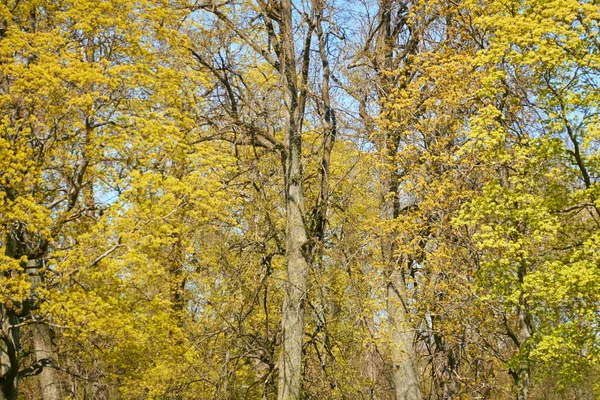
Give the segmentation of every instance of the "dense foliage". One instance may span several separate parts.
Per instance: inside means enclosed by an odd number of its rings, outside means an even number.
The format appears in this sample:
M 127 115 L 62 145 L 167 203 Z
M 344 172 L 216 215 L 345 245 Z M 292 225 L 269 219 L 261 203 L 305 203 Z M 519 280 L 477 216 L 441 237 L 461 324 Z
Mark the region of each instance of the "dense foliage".
M 0 9 L 0 399 L 280 399 L 600 399 L 600 5 L 594 0 L 246 0 L 218 2 L 214 0 L 2 0 Z

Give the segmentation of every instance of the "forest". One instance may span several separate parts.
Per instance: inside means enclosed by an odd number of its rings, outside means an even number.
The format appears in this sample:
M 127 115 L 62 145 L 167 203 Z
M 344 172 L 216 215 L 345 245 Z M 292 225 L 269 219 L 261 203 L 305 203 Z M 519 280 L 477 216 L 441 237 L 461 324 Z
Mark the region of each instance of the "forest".
M 376 400 L 600 400 L 600 1 L 592 0 L 0 0 L 0 400 L 317 400 L 321 399 Z

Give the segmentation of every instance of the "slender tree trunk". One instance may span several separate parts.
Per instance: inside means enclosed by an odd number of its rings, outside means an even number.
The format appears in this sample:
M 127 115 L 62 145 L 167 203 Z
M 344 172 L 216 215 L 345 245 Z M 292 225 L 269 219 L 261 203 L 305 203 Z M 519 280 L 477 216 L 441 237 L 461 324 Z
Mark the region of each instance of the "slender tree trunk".
M 328 205 L 330 193 L 330 163 L 331 155 L 337 134 L 337 128 L 336 115 L 331 103 L 330 92 L 330 86 L 331 72 L 327 53 L 328 37 L 328 33 L 323 31 L 323 23 L 325 8 L 325 0 L 314 0 L 313 3 L 316 18 L 315 23 L 315 31 L 318 41 L 318 45 L 322 71 L 321 100 L 323 105 L 322 110 L 322 115 L 324 128 L 323 141 L 323 150 L 321 162 L 319 195 L 314 214 L 314 229 L 310 230 L 313 235 L 312 241 L 319 243 L 313 243 L 322 250 L 327 222 Z M 321 250 L 318 254 L 322 254 Z
M 524 297 L 522 292 L 519 299 L 518 321 L 519 327 L 518 335 L 519 339 L 520 362 L 516 376 L 517 400 L 527 400 L 529 397 L 530 375 L 530 371 L 527 359 L 529 358 L 529 344 L 528 342 L 531 336 L 532 329 L 531 326 L 531 317 L 527 301 Z M 518 276 L 521 285 L 523 284 L 527 271 L 526 264 L 519 265 Z M 524 352 L 528 357 L 524 357 Z
M 295 53 L 292 26 L 292 7 L 291 0 L 281 0 L 280 51 L 281 75 L 284 82 L 284 95 L 286 106 L 286 126 L 285 137 L 286 155 L 285 159 L 286 211 L 286 251 L 287 273 L 282 314 L 282 346 L 279 363 L 279 377 L 278 400 L 298 400 L 301 394 L 302 368 L 302 355 L 304 328 L 305 305 L 308 288 L 309 264 L 309 254 L 304 198 L 302 183 L 302 124 L 305 100 L 304 87 L 299 92 L 299 87 L 305 84 L 305 73 L 299 86 L 295 61 Z M 308 65 L 303 65 L 303 71 L 308 69 Z M 310 45 L 310 35 L 307 41 Z M 307 61 L 308 54 L 304 54 Z
M 19 318 L 15 310 L 16 305 L 13 303 L 8 304 L 0 304 L 0 400 L 16 400 L 18 393 L 19 350 L 20 348 L 20 328 L 15 327 L 19 322 Z M 6 236 L 6 245 L 5 254 L 9 257 L 16 258 L 20 258 L 20 249 L 18 240 L 10 233 Z M 18 273 L 15 270 L 3 272 L 9 276 L 13 276 Z
M 301 138 L 299 134 L 293 132 L 290 137 L 288 154 L 286 160 L 287 187 L 286 194 L 287 221 L 286 240 L 287 280 L 285 287 L 285 295 L 282 316 L 282 349 L 280 358 L 279 385 L 278 400 L 295 400 L 300 398 L 302 371 L 302 352 L 304 329 L 305 304 L 308 288 L 309 258 L 307 246 L 308 241 L 304 215 L 304 200 L 302 186 L 301 149 Z
M 0 336 L 0 400 L 16 400 L 18 391 L 18 362 L 19 334 L 17 329 L 9 327 L 18 323 L 18 317 L 4 305 L 0 305 L 0 321 L 1 325 Z

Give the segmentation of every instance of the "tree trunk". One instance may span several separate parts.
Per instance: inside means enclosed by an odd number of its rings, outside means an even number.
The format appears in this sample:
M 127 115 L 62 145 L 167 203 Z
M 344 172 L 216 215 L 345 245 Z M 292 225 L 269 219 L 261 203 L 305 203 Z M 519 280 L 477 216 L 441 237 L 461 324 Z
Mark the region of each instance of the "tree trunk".
M 421 400 L 421 395 L 416 355 L 414 348 L 414 336 L 406 312 L 406 285 L 403 268 L 407 266 L 395 263 L 395 238 L 391 235 L 385 235 L 381 241 L 382 256 L 387 280 L 387 297 L 386 302 L 390 331 L 389 335 L 391 350 L 393 373 L 392 377 L 397 400 Z M 398 60 L 394 60 L 394 50 L 396 46 L 396 34 L 392 26 L 404 25 L 406 21 L 400 14 L 393 19 L 394 0 L 380 0 L 379 23 L 376 40 L 376 61 L 379 85 L 379 100 L 384 103 L 387 97 L 396 86 L 392 74 L 397 67 Z M 400 210 L 399 197 L 399 177 L 396 164 L 396 157 L 400 140 L 399 133 L 383 129 L 379 143 L 379 148 L 382 158 L 380 216 L 381 221 L 390 222 L 397 218 Z M 400 4 L 406 10 L 406 4 Z
M 282 320 L 282 350 L 280 358 L 279 385 L 279 400 L 296 400 L 300 398 L 302 368 L 301 359 L 303 342 L 305 303 L 307 293 L 309 265 L 306 258 L 305 249 L 307 241 L 306 232 L 303 220 L 303 211 L 301 207 L 302 191 L 299 184 L 290 183 L 288 191 L 287 212 L 287 232 L 286 251 L 288 280 L 286 284 Z M 290 155 L 288 165 L 291 174 L 292 182 L 299 175 L 297 162 L 293 160 L 294 156 Z
M 37 363 L 43 367 L 38 377 L 43 400 L 58 400 L 62 399 L 60 388 L 60 383 L 54 369 L 51 367 L 54 361 L 53 357 L 50 328 L 43 322 L 39 322 L 33 325 L 33 330 L 32 334 L 33 340 L 33 349 Z M 27 272 L 32 285 L 31 290 L 33 295 L 42 282 L 42 277 L 40 273 L 42 266 L 40 260 L 33 259 L 28 261 L 27 268 Z
M 290 0 L 281 0 L 280 44 L 281 52 L 279 56 L 281 69 L 281 76 L 284 83 L 284 96 L 286 107 L 286 120 L 285 141 L 286 151 L 285 164 L 286 208 L 286 251 L 287 273 L 282 314 L 282 346 L 279 363 L 279 377 L 278 400 L 299 400 L 301 392 L 302 370 L 302 355 L 304 327 L 305 304 L 308 288 L 309 262 L 307 229 L 305 217 L 305 208 L 302 184 L 302 163 L 301 156 L 302 146 L 301 135 L 305 99 L 304 70 L 308 65 L 303 65 L 303 81 L 299 86 L 295 62 L 295 52 L 292 25 L 292 5 Z M 307 39 L 310 45 L 310 35 Z M 298 88 L 302 87 L 300 94 Z
M 0 400 L 17 400 L 18 376 L 18 360 L 19 338 L 18 328 L 10 328 L 10 326 L 18 323 L 18 317 L 4 305 L 0 305 L 0 321 L 1 325 L 0 336 Z
M 406 284 L 403 274 L 402 266 L 395 262 L 395 251 L 394 238 L 388 235 L 382 239 L 382 255 L 385 265 L 387 280 L 387 300 L 386 304 L 390 331 L 389 335 L 393 368 L 392 375 L 396 400 L 418 400 L 422 398 L 420 388 L 418 370 L 416 362 L 416 353 L 414 347 L 414 335 L 406 310 Z M 380 212 L 380 218 L 384 221 L 393 221 L 399 211 L 397 189 L 397 177 L 394 171 L 386 170 L 382 172 L 385 176 L 382 182 L 382 200 Z
M 530 371 L 528 363 L 529 355 L 529 344 L 528 342 L 531 336 L 532 329 L 531 324 L 531 317 L 528 304 L 523 293 L 521 293 L 519 300 L 518 318 L 519 330 L 518 334 L 519 338 L 519 344 L 520 358 L 518 370 L 516 376 L 517 400 L 527 400 L 530 383 Z M 526 266 L 524 263 L 519 266 L 518 272 L 518 276 L 520 284 L 523 285 L 527 270 Z
M 13 303 L 0 304 L 0 400 L 16 400 L 18 393 L 19 350 L 20 348 L 20 328 L 14 326 L 19 324 L 19 318 L 15 310 L 16 305 Z M 9 257 L 16 258 L 20 257 L 20 248 L 17 239 L 11 234 L 6 235 L 6 243 L 5 254 Z M 3 273 L 10 277 L 14 277 L 18 272 L 14 270 L 10 270 Z
M 308 241 L 304 217 L 304 202 L 302 186 L 301 149 L 301 136 L 295 133 L 290 136 L 289 149 L 286 162 L 287 180 L 286 203 L 287 213 L 286 246 L 287 278 L 282 316 L 282 347 L 279 370 L 279 400 L 296 400 L 300 398 L 302 367 L 301 361 L 303 341 L 305 305 L 308 287 L 308 280 L 309 266 L 307 250 Z
M 54 369 L 51 367 L 53 354 L 51 340 L 51 333 L 47 324 L 41 322 L 34 325 L 33 330 L 33 341 L 35 357 L 38 364 L 44 365 L 44 366 L 38 377 L 42 393 L 43 400 L 59 400 L 63 398 L 61 394 L 60 385 L 57 375 Z
M 407 317 L 405 309 L 403 296 L 398 289 L 404 286 L 404 279 L 396 277 L 392 277 L 387 289 L 387 311 L 389 315 L 391 351 L 393 367 L 393 379 L 396 397 L 397 400 L 421 400 L 421 396 L 418 373 L 416 362 L 416 356 L 413 344 L 414 336 Z M 402 275 L 398 270 L 391 275 Z
M 330 169 L 331 155 L 337 134 L 337 124 L 335 111 L 331 104 L 330 89 L 330 82 L 331 74 L 327 52 L 328 38 L 329 34 L 323 31 L 323 23 L 326 4 L 324 0 L 313 0 L 313 7 L 316 16 L 315 25 L 315 31 L 318 41 L 318 45 L 322 71 L 321 100 L 323 104 L 322 111 L 322 118 L 324 127 L 323 140 L 323 150 L 321 162 L 319 195 L 315 209 L 313 213 L 313 229 L 311 229 L 313 247 L 316 247 L 318 255 L 314 258 L 320 262 L 324 241 L 327 219 L 328 205 L 330 193 Z

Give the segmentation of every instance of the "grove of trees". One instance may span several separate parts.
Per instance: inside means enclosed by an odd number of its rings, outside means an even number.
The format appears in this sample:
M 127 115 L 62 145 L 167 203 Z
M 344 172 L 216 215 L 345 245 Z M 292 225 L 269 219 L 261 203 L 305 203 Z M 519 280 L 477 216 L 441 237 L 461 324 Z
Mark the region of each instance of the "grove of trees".
M 600 3 L 595 0 L 1 0 L 0 17 L 0 400 L 237 399 L 391 399 L 395 400 L 498 399 L 600 399 Z

